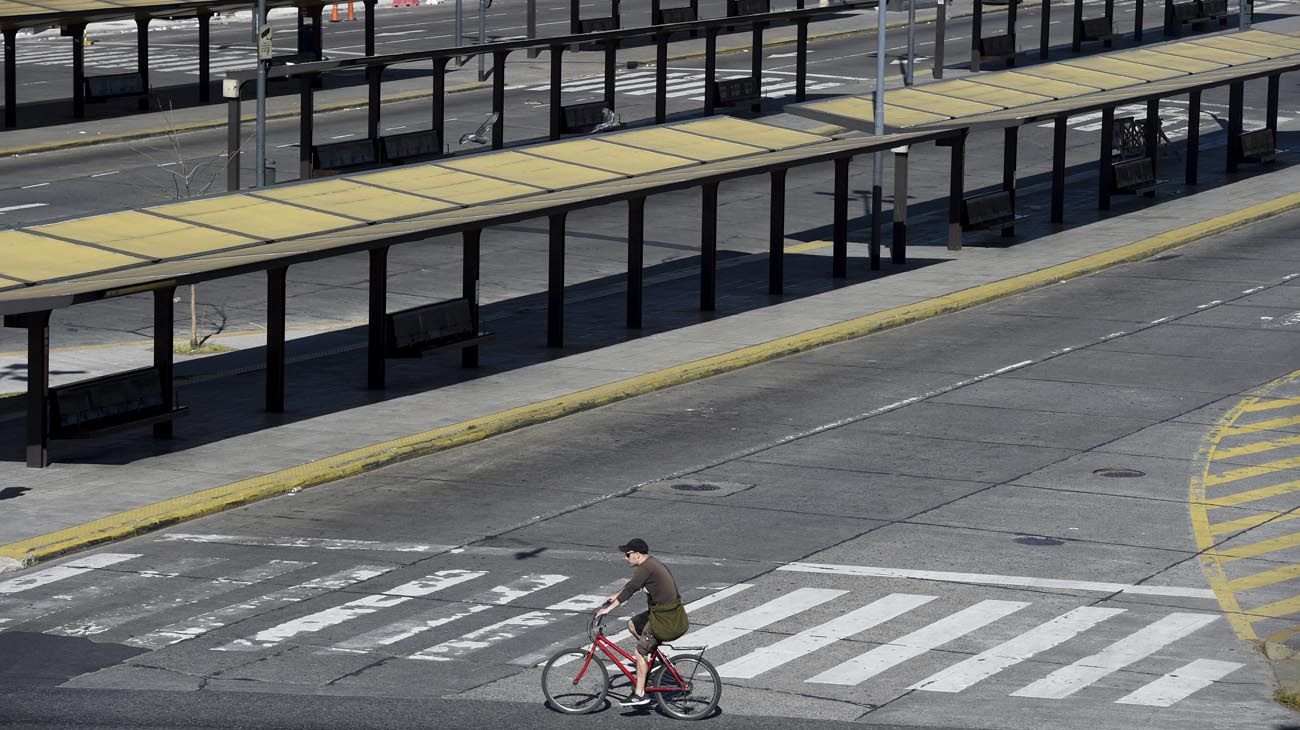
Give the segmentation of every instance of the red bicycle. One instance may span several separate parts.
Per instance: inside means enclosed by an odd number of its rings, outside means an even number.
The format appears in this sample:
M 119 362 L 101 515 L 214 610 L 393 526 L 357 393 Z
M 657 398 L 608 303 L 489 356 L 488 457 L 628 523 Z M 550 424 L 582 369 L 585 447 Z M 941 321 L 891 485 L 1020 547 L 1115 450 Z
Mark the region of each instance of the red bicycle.
M 587 649 L 577 648 L 561 650 L 546 662 L 542 675 L 542 688 L 547 701 L 554 708 L 567 714 L 586 714 L 604 706 L 610 687 L 610 677 L 604 661 L 597 656 L 597 648 L 635 686 L 635 658 L 603 635 L 605 617 L 593 614 L 587 630 L 592 643 Z M 709 716 L 720 701 L 721 685 L 717 671 L 701 654 L 706 647 L 675 647 L 663 644 L 675 653 L 670 659 L 658 647 L 649 661 L 646 691 L 656 702 L 662 712 L 675 719 L 694 720 Z

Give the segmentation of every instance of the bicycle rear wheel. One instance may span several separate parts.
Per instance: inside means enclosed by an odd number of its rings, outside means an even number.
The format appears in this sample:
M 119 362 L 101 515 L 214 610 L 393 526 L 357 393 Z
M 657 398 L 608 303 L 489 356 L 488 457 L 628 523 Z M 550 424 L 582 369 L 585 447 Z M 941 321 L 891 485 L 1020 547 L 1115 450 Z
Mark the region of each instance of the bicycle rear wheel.
M 603 706 L 609 685 L 608 671 L 598 656 L 587 662 L 588 651 L 575 648 L 560 651 L 547 661 L 542 674 L 542 689 L 547 701 L 553 708 L 568 714 L 585 714 Z
M 664 689 L 652 693 L 662 711 L 671 717 L 682 720 L 694 720 L 706 717 L 715 709 L 720 699 L 722 685 L 716 670 L 708 661 L 697 655 L 680 655 L 670 660 L 680 678 L 681 682 L 663 665 L 656 667 L 651 678 L 653 687 Z

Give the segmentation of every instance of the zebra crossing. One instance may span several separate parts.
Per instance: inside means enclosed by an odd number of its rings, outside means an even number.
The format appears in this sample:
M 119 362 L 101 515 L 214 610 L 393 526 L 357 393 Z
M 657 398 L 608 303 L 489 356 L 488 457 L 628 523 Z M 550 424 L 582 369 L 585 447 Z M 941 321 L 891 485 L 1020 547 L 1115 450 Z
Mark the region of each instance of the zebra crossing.
M 51 66 L 73 68 L 73 50 L 67 39 L 30 40 L 17 45 L 16 58 L 19 65 Z M 136 71 L 138 57 L 135 43 L 107 43 L 101 42 L 84 48 L 84 64 L 89 69 Z M 197 53 L 193 48 L 154 46 L 150 48 L 149 65 L 150 72 L 174 72 L 196 76 L 200 73 Z M 228 71 L 256 68 L 256 48 L 250 47 L 213 48 L 210 52 L 210 69 L 213 75 Z
M 667 69 L 666 98 L 684 98 L 700 102 L 704 101 L 706 75 L 702 70 Z M 626 71 L 617 73 L 615 77 L 615 93 L 631 96 L 651 96 L 655 94 L 655 70 L 643 71 Z M 787 72 L 765 71 L 761 77 L 761 95 L 768 98 L 778 98 L 795 95 L 796 81 L 793 73 Z M 566 79 L 561 86 L 561 92 L 571 94 L 601 94 L 604 90 L 604 75 L 594 75 Z M 852 78 L 809 74 L 806 89 L 810 92 L 834 88 L 855 82 Z M 715 78 L 719 81 L 749 78 L 749 73 L 718 71 Z M 511 88 L 537 92 L 546 92 L 550 90 L 549 83 L 537 86 L 516 86 Z
M 187 556 L 149 565 L 141 553 L 103 552 L 0 581 L 0 632 L 23 631 L 117 643 L 158 652 L 185 641 L 210 652 L 274 653 L 296 646 L 315 656 L 371 655 L 440 664 L 477 660 L 534 668 L 559 647 L 585 644 L 586 633 L 573 633 L 625 578 L 587 583 L 577 576 L 548 571 L 525 572 L 481 564 L 445 567 L 408 579 L 398 575 L 415 569 L 364 562 L 338 570 L 338 553 L 307 559 L 273 559 L 246 565 L 247 557 Z M 683 590 L 695 627 L 676 644 L 706 647 L 722 678 L 758 686 L 773 682 L 857 688 L 927 657 L 945 662 L 944 668 L 906 686 L 908 690 L 952 694 L 979 690 L 992 677 L 1031 667 L 1036 678 L 1005 696 L 1038 700 L 1065 700 L 1123 669 L 1143 677 L 1141 686 L 1109 691 L 1106 701 L 1121 706 L 1169 707 L 1212 687 L 1245 664 L 1186 654 L 1204 645 L 1188 638 L 1221 620 L 1219 613 L 1181 608 L 1080 605 L 1045 621 L 1016 622 L 1033 611 L 1035 600 L 966 600 L 933 592 L 889 592 L 868 567 L 848 566 L 831 576 L 823 564 L 789 564 L 782 575 L 797 580 L 755 590 L 755 583 L 712 583 Z M 979 652 L 954 650 L 957 641 L 994 628 L 1019 632 Z M 1183 663 L 1174 671 L 1162 672 L 1142 664 L 1158 653 L 1166 660 L 1172 651 Z M 823 657 L 866 648 L 838 663 Z M 1099 626 L 1116 628 L 1099 640 L 1088 638 Z M 517 655 L 515 660 L 481 659 L 487 653 Z M 1193 602 L 1201 599 L 1197 589 L 1183 589 Z M 1029 661 L 1055 651 L 1053 662 Z M 457 556 L 446 552 L 438 560 L 455 563 Z M 626 630 L 611 637 L 627 640 Z

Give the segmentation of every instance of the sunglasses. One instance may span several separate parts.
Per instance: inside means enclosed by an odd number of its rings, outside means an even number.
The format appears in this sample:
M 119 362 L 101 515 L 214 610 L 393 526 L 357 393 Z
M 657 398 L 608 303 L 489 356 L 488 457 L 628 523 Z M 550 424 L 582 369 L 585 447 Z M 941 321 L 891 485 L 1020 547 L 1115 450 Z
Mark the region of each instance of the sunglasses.
M 637 552 L 635 551 L 627 551 L 624 553 L 625 557 L 630 557 Z

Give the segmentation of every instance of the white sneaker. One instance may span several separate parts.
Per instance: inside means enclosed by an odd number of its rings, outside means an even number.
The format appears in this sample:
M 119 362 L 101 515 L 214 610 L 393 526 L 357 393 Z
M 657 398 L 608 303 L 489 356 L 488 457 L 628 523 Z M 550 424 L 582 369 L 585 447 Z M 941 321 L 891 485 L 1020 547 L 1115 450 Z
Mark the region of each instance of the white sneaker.
M 629 695 L 626 699 L 621 700 L 619 704 L 623 707 L 642 706 L 650 703 L 650 698 L 643 694 L 634 694 Z

